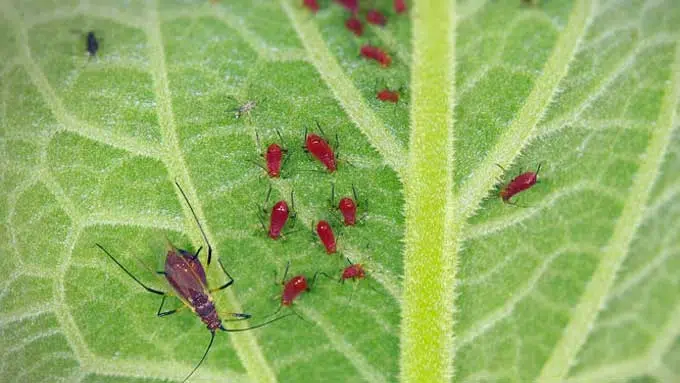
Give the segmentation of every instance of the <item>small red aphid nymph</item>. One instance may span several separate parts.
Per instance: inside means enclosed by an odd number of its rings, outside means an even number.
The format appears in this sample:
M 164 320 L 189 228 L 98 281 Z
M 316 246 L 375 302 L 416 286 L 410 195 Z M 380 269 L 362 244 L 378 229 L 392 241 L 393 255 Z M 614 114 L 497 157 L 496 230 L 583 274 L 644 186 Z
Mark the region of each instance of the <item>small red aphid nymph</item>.
M 281 306 L 291 306 L 296 298 L 305 291 L 309 291 L 308 283 L 305 277 L 301 275 L 298 275 L 285 282 L 281 297 Z
M 370 24 L 383 26 L 386 25 L 387 20 L 384 14 L 374 9 L 372 9 L 367 12 L 366 17 L 366 21 Z
M 363 33 L 363 26 L 360 20 L 358 19 L 354 16 L 353 15 L 350 19 L 346 20 L 345 24 L 346 28 L 352 32 L 357 36 L 361 36 Z
M 377 47 L 369 45 L 363 45 L 360 50 L 360 54 L 366 58 L 374 60 L 380 63 L 384 67 L 388 67 L 391 63 L 391 57 L 385 52 L 381 49 Z
M 327 221 L 322 220 L 317 223 L 316 227 L 316 231 L 318 235 L 326 250 L 327 254 L 332 254 L 336 252 L 337 245 L 335 237 L 331 227 Z
M 356 223 L 356 218 L 357 206 L 354 200 L 348 197 L 345 197 L 340 200 L 338 204 L 338 208 L 341 212 L 343 216 L 344 220 L 344 226 L 354 226 Z
M 335 2 L 339 4 L 354 14 L 356 14 L 358 10 L 358 0 L 335 0 Z
M 277 143 L 273 143 L 268 146 L 267 151 L 265 155 L 266 159 L 266 163 L 268 175 L 273 178 L 276 178 L 280 176 L 281 166 L 282 166 L 283 150 Z
M 348 279 L 352 279 L 354 280 L 361 279 L 365 278 L 365 271 L 362 264 L 353 264 L 347 259 L 350 264 L 344 269 L 342 273 L 341 280 L 343 282 Z
M 317 0 L 303 0 L 303 6 L 307 8 L 314 13 L 318 12 L 319 8 L 319 5 Z
M 274 205 L 271 212 L 270 223 L 269 227 L 268 232 L 269 237 L 275 240 L 280 238 L 282 230 L 286 223 L 288 219 L 290 214 L 288 205 L 285 200 L 281 200 Z
M 394 9 L 396 13 L 401 14 L 399 13 L 404 13 L 407 9 L 406 5 L 405 0 L 394 0 L 393 5 L 394 3 Z
M 501 190 L 500 195 L 503 201 L 507 203 L 511 203 L 509 200 L 515 195 L 521 192 L 530 188 L 537 183 L 537 176 L 541 168 L 541 164 L 539 164 L 535 172 L 526 172 L 519 175 L 512 180 L 506 187 Z
M 330 173 L 331 173 L 337 170 L 336 158 L 332 148 L 326 140 L 315 134 L 311 133 L 306 136 L 305 148 L 308 151 L 325 166 Z
M 398 91 L 395 91 L 387 89 L 383 89 L 377 93 L 377 99 L 386 102 L 398 103 L 400 95 Z

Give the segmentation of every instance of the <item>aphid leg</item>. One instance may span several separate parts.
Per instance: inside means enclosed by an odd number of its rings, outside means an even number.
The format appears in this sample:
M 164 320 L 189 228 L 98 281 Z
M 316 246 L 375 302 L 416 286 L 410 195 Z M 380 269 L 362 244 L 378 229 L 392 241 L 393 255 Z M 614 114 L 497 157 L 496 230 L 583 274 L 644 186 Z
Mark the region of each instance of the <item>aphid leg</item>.
M 222 290 L 230 286 L 234 283 L 234 280 L 230 274 L 228 273 L 221 260 L 218 257 L 218 263 L 228 279 L 228 282 L 217 288 L 210 289 L 210 293 L 216 292 L 217 291 Z
M 291 225 L 291 229 L 295 227 L 297 220 L 297 213 L 295 208 L 294 191 L 295 190 L 291 190 L 291 208 L 290 217 Z
M 179 308 L 163 312 L 162 313 L 163 308 L 167 295 L 163 295 L 160 305 L 158 309 L 157 316 L 160 317 L 168 316 L 177 312 L 187 306 L 183 306 Z
M 207 245 L 208 249 L 207 264 L 209 266 L 211 262 L 212 252 L 212 247 L 208 239 L 200 222 L 199 221 L 197 216 L 185 193 L 177 181 L 175 183 L 183 197 L 189 208 L 199 229 L 204 240 Z
M 313 287 L 319 275 L 322 275 L 326 277 L 327 278 L 332 280 L 332 276 L 331 278 L 327 273 L 320 271 L 316 271 L 309 285 L 310 286 L 309 288 Z
M 335 204 L 335 184 L 334 181 L 331 185 L 331 192 L 330 205 L 332 209 L 334 209 L 336 205 Z
M 237 321 L 246 320 L 252 317 L 252 315 L 251 314 L 243 313 L 230 313 L 227 315 L 230 315 L 234 317 L 236 319 L 222 319 L 223 323 L 225 321 Z
M 118 261 L 100 244 L 96 243 L 97 248 L 98 247 L 110 258 L 129 276 L 142 287 L 149 292 L 152 293 L 165 296 L 166 294 L 165 292 L 151 288 L 146 285 L 142 282 L 129 271 Z

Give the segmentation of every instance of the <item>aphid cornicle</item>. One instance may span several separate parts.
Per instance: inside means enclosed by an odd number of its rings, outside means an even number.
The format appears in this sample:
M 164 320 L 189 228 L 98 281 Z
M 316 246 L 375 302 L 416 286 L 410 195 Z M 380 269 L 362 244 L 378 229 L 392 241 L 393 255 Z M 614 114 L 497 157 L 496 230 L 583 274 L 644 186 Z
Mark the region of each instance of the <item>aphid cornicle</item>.
M 251 327 L 232 329 L 225 328 L 215 306 L 211 293 L 217 291 L 225 289 L 233 284 L 234 280 L 226 270 L 222 262 L 218 258 L 218 263 L 229 280 L 219 288 L 209 289 L 204 268 L 198 257 L 202 248 L 200 248 L 194 253 L 178 248 L 168 242 L 164 270 L 158 273 L 164 275 L 174 292 L 181 302 L 199 317 L 211 333 L 210 341 L 201 359 L 191 372 L 187 375 L 183 382 L 187 381 L 201 365 L 205 359 L 213 343 L 216 331 L 235 332 L 244 331 L 261 327 L 285 317 L 279 317 Z M 131 278 L 148 292 L 163 296 L 156 316 L 163 317 L 176 313 L 182 308 L 163 311 L 163 307 L 168 293 L 149 287 L 136 277 L 128 270 L 100 244 L 95 244 Z M 186 195 L 177 182 L 176 184 L 189 207 L 206 244 L 208 248 L 207 265 L 211 264 L 212 248 L 202 227 Z M 236 320 L 244 320 L 250 318 L 250 314 L 240 313 L 229 313 Z
M 511 203 L 510 198 L 519 193 L 530 188 L 537 183 L 537 176 L 541 168 L 541 164 L 539 164 L 535 172 L 525 172 L 521 174 L 516 177 L 502 189 L 499 193 L 502 199 L 506 203 Z

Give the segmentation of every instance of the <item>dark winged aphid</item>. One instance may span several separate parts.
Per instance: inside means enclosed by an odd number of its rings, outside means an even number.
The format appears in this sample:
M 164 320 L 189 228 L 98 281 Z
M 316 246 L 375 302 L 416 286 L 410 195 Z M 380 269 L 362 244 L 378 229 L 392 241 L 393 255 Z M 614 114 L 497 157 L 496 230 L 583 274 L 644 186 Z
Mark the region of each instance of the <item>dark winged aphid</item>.
M 96 55 L 99 48 L 99 43 L 93 31 L 89 31 L 86 36 L 86 49 L 90 57 L 92 57 Z
M 516 177 L 506 186 L 500 191 L 500 195 L 503 201 L 507 203 L 511 203 L 509 200 L 515 195 L 521 192 L 530 188 L 537 183 L 537 176 L 541 168 L 541 164 L 539 164 L 535 172 L 525 172 L 521 174 Z
M 201 359 L 191 372 L 187 375 L 183 382 L 187 381 L 201 365 L 205 359 L 213 343 L 216 330 L 228 332 L 235 332 L 244 331 L 261 327 L 285 317 L 279 317 L 251 327 L 245 328 L 229 329 L 224 327 L 215 307 L 211 293 L 217 291 L 225 289 L 233 284 L 234 280 L 226 270 L 222 262 L 218 258 L 218 262 L 229 281 L 217 288 L 209 289 L 207 282 L 205 270 L 198 258 L 201 248 L 194 253 L 178 248 L 168 242 L 164 271 L 158 273 L 164 275 L 174 292 L 184 305 L 197 315 L 207 327 L 211 334 L 210 341 Z M 104 253 L 120 267 L 123 271 L 148 292 L 163 296 L 157 314 L 160 318 L 178 312 L 181 308 L 167 311 L 163 311 L 163 306 L 169 293 L 148 287 L 129 271 L 100 244 L 96 244 Z M 189 207 L 206 244 L 208 248 L 208 254 L 207 263 L 210 264 L 212 248 L 200 223 L 184 192 L 178 183 L 176 184 Z M 244 320 L 250 318 L 250 314 L 240 313 L 229 313 L 236 320 Z

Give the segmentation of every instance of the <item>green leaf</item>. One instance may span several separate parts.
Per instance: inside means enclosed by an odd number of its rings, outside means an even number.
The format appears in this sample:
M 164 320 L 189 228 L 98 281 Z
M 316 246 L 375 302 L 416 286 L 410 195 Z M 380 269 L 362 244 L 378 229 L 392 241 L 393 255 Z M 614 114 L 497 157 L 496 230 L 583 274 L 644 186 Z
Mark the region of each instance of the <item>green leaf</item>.
M 349 14 L 333 1 L 321 1 L 321 10 L 313 15 L 297 1 L 44 1 L 0 0 L 1 155 L 0 244 L 0 380 L 11 382 L 135 382 L 182 381 L 200 359 L 211 336 L 190 309 L 159 319 L 155 314 L 161 298 L 142 289 L 94 245 L 99 242 L 144 283 L 167 292 L 170 286 L 156 271 L 163 268 L 166 239 L 189 252 L 206 245 L 174 181 L 183 187 L 215 252 L 207 279 L 213 288 L 227 281 L 215 259 L 220 259 L 237 282 L 212 296 L 223 319 L 231 312 L 250 312 L 249 326 L 261 323 L 279 308 L 282 272 L 290 260 L 290 276 L 326 272 L 293 305 L 296 314 L 256 331 L 217 334 L 211 351 L 191 381 L 268 382 L 278 381 L 463 382 L 672 382 L 680 380 L 680 139 L 680 8 L 676 1 L 492 1 L 417 1 L 404 16 L 393 14 L 390 1 L 374 2 L 389 18 L 384 28 L 365 25 L 365 35 L 358 40 L 343 27 Z M 268 239 L 257 218 L 270 185 L 273 191 L 267 206 L 294 193 L 297 221 L 280 241 Z M 339 170 L 331 175 L 301 149 L 304 129 L 316 130 L 317 121 L 331 141 L 339 137 Z M 328 201 L 333 183 L 338 196 L 350 195 L 355 185 L 365 217 L 356 227 L 343 228 Z M 272 180 L 256 165 L 266 144 L 279 140 L 277 130 L 288 149 L 283 178 Z M 540 165 L 539 182 L 504 205 L 497 192 L 518 174 Z M 328 219 L 339 232 L 339 255 L 328 256 L 311 231 L 319 219 Z M 384 48 L 394 60 L 388 69 L 359 56 L 359 46 L 369 42 Z M 337 283 L 347 258 L 365 265 L 369 276 L 358 283 Z M 374 94 L 384 87 L 403 88 L 398 105 L 381 103 Z M 95 58 L 85 56 L 85 33 L 93 30 L 101 46 Z M 257 105 L 238 119 L 233 110 L 252 100 Z M 169 298 L 165 309 L 182 306 L 176 298 Z M 247 324 L 226 321 L 225 327 L 238 328 Z

